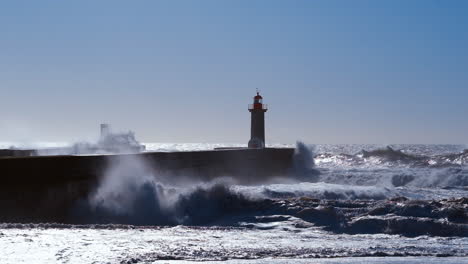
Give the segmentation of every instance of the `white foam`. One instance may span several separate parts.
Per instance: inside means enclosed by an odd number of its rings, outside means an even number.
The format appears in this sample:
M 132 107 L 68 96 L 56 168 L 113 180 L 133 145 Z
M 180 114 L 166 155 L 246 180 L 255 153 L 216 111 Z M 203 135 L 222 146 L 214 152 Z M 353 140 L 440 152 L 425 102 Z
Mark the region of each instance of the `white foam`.
M 191 260 L 221 260 L 226 257 L 232 259 L 244 258 L 244 260 L 232 260 L 227 263 L 245 262 L 245 259 L 260 258 L 257 263 L 270 263 L 271 257 L 275 255 L 285 261 L 297 258 L 305 259 L 303 263 L 318 263 L 313 261 L 324 261 L 323 263 L 341 263 L 334 261 L 350 260 L 344 263 L 361 263 L 349 257 L 378 252 L 385 252 L 389 254 L 405 252 L 434 255 L 440 253 L 462 253 L 468 243 L 468 238 L 432 238 L 424 237 L 410 238 L 388 235 L 336 235 L 314 229 L 305 229 L 292 232 L 278 229 L 273 232 L 255 229 L 195 228 L 179 226 L 170 228 L 85 229 L 80 228 L 64 229 L 49 228 L 13 229 L 0 229 L 0 246 L 2 250 L 1 263 L 16 263 L 126 263 L 132 259 L 139 259 L 141 263 L 152 263 L 161 257 L 180 258 L 186 261 Z M 422 263 L 433 258 L 418 257 L 420 258 L 403 258 L 401 263 Z M 329 257 L 343 256 L 348 258 L 328 260 L 314 260 L 314 256 Z M 386 258 L 364 258 L 371 263 L 385 263 Z M 464 263 L 464 258 L 449 259 L 453 261 L 444 263 Z M 173 260 L 165 260 L 156 263 L 172 263 Z M 437 258 L 437 264 L 447 258 Z
M 319 182 L 317 183 L 306 183 L 284 184 L 278 184 L 255 186 L 239 186 L 233 187 L 249 196 L 259 196 L 267 198 L 292 197 L 308 197 L 320 199 L 383 199 L 395 196 L 396 192 L 391 188 L 371 186 L 367 186 L 345 185 Z

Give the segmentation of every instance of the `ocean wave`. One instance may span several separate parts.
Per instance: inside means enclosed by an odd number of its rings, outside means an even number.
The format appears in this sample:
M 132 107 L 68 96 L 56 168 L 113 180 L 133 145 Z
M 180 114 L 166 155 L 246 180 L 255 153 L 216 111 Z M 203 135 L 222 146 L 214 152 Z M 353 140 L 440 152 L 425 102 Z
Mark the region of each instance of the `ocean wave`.
M 263 197 L 254 197 L 241 188 L 236 188 L 218 183 L 208 186 L 200 186 L 178 195 L 169 208 L 160 205 L 168 201 L 161 201 L 161 186 L 145 185 L 140 189 L 130 211 L 124 213 L 105 206 L 105 201 L 86 210 L 81 209 L 81 214 L 88 213 L 85 224 L 115 224 L 152 226 L 159 225 L 217 226 L 232 227 L 241 227 L 265 229 L 284 228 L 292 221 L 295 228 L 303 228 L 318 227 L 333 233 L 360 234 L 396 234 L 411 237 L 424 235 L 448 237 L 456 236 L 463 237 L 468 237 L 468 198 L 432 200 L 413 200 L 403 197 L 397 197 L 380 200 L 370 199 L 343 200 L 317 196 L 309 194 L 304 196 L 278 197 L 270 191 L 261 193 Z
M 460 167 L 438 168 L 404 168 L 398 167 L 396 168 L 365 168 L 343 169 L 328 169 L 324 168 L 320 169 L 321 173 L 318 180 L 322 182 L 330 183 L 334 184 L 368 186 L 401 187 L 430 188 L 458 188 L 465 189 L 468 185 L 468 168 Z
M 110 165 L 98 189 L 85 201 L 81 201 L 72 213 L 72 218 L 75 223 L 93 224 L 120 224 L 141 225 L 240 226 L 246 226 L 245 223 L 251 223 L 253 227 L 272 216 L 277 220 L 286 215 L 285 222 L 290 221 L 291 217 L 299 219 L 308 225 L 318 226 L 326 230 L 339 233 L 389 233 L 409 236 L 420 235 L 422 231 L 411 232 L 402 227 L 398 229 L 400 224 L 415 225 L 419 223 L 436 228 L 445 228 L 446 233 L 427 231 L 430 235 L 443 236 L 465 236 L 467 226 L 462 224 L 466 216 L 467 200 L 441 200 L 437 203 L 421 201 L 424 206 L 416 205 L 405 198 L 398 200 L 391 200 L 401 194 L 400 190 L 393 185 L 403 186 L 427 184 L 428 180 L 421 180 L 402 173 L 397 180 L 395 175 L 385 179 L 390 185 L 369 184 L 369 180 L 380 181 L 385 180 L 374 176 L 391 175 L 384 170 L 368 170 L 369 175 L 354 171 L 351 173 L 360 180 L 367 179 L 360 184 L 337 183 L 344 179 L 353 181 L 352 177 L 337 178 L 340 173 L 335 170 L 335 175 L 323 171 L 319 174 L 316 170 L 313 161 L 313 151 L 304 144 L 298 143 L 295 159 L 295 175 L 307 175 L 312 182 L 300 182 L 300 177 L 293 183 L 286 183 L 251 186 L 236 185 L 227 179 L 220 179 L 213 181 L 173 185 L 162 175 L 154 175 L 142 159 L 131 158 L 121 159 Z M 388 150 L 365 155 L 392 155 L 392 159 L 400 159 L 401 153 Z M 443 184 L 437 174 L 431 184 Z M 461 170 L 459 180 L 464 181 L 466 174 Z M 363 230 L 364 223 L 374 227 Z M 456 175 L 457 171 L 450 171 L 451 175 Z M 451 184 L 461 183 L 454 180 Z M 324 178 L 331 182 L 323 182 Z M 380 215 L 375 212 L 385 212 Z M 441 221 L 448 218 L 448 222 Z
M 200 186 L 183 190 L 177 190 L 170 187 L 168 188 L 153 182 L 145 182 L 140 185 L 132 197 L 121 198 L 124 196 L 115 193 L 111 196 L 100 197 L 99 199 L 94 198 L 90 203 L 83 203 L 74 211 L 74 219 L 80 217 L 82 223 L 95 223 L 104 224 L 111 223 L 141 225 L 208 225 L 226 215 L 240 211 L 249 210 L 250 206 L 255 205 L 255 201 L 231 190 L 225 185 L 218 183 L 212 185 Z M 122 203 L 116 209 L 115 205 L 116 199 Z
M 397 187 L 408 186 L 422 188 L 463 188 L 468 186 L 468 150 L 457 153 L 432 155 L 410 154 L 402 150 L 396 150 L 390 147 L 366 151 L 365 149 L 355 154 L 340 154 L 322 153 L 314 156 L 315 163 L 320 172 L 319 181 L 330 183 L 375 186 Z
M 389 146 L 385 148 L 370 150 L 362 150 L 356 154 L 338 153 L 321 153 L 315 156 L 315 161 L 318 165 L 325 166 L 359 167 L 411 167 L 420 168 L 424 167 L 433 168 L 458 167 L 468 165 L 468 149 L 458 153 L 452 153 L 436 155 L 409 154 L 402 150 L 396 150 Z
M 145 176 L 147 172 L 144 165 L 136 161 L 126 164 L 121 162 L 110 170 L 107 178 L 89 200 L 81 202 L 72 213 L 72 218 L 75 223 L 86 224 L 117 224 L 147 226 L 172 226 L 176 225 L 242 227 L 263 229 L 277 227 L 266 223 L 274 221 L 280 223 L 278 227 L 284 228 L 284 224 L 293 221 L 296 228 L 318 227 L 334 233 L 365 234 L 397 234 L 405 236 L 468 236 L 467 214 L 468 204 L 467 198 L 453 199 L 442 199 L 437 201 L 421 200 L 416 201 L 405 198 L 393 198 L 399 195 L 396 189 L 372 186 L 355 186 L 320 183 L 273 184 L 261 186 L 240 186 L 221 180 L 205 183 L 200 183 L 192 187 L 185 187 L 165 185 L 157 181 L 155 177 Z
M 318 199 L 356 200 L 358 199 L 381 200 L 389 198 L 397 195 L 397 192 L 391 188 L 374 186 L 365 186 L 347 185 L 318 182 L 317 183 L 301 182 L 303 183 L 285 184 L 275 184 L 255 186 L 236 186 L 232 188 L 243 191 L 242 193 L 251 197 L 259 196 L 264 198 L 273 199 L 283 199 L 299 197 L 312 197 Z

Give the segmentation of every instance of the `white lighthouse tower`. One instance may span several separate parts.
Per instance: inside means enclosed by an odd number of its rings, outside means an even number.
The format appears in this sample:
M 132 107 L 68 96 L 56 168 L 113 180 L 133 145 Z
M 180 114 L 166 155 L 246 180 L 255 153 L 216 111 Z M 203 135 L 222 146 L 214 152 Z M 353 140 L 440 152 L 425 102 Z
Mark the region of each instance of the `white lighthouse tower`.
M 251 113 L 251 138 L 248 144 L 248 148 L 265 148 L 265 113 L 268 109 L 267 105 L 263 103 L 263 99 L 257 90 L 257 95 L 253 99 L 253 104 L 249 105 L 248 109 Z

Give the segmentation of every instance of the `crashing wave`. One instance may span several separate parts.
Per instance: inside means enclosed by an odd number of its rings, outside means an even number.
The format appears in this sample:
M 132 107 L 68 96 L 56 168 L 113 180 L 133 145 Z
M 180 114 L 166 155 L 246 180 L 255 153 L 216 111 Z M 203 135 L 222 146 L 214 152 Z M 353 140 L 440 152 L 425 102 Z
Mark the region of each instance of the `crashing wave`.
M 436 201 L 420 200 L 409 200 L 403 197 L 383 200 L 363 199 L 352 200 L 328 199 L 321 199 L 313 196 L 270 198 L 253 197 L 241 191 L 221 183 L 195 187 L 180 191 L 150 182 L 145 182 L 137 189 L 133 190 L 135 195 L 130 201 L 126 201 L 127 210 L 116 209 L 108 200 L 98 200 L 85 210 L 81 208 L 80 215 L 87 214 L 87 219 L 81 223 L 148 225 L 177 225 L 208 226 L 239 226 L 255 228 L 263 228 L 258 224 L 273 217 L 276 222 L 289 221 L 293 217 L 309 223 L 300 225 L 306 228 L 312 226 L 320 227 L 325 230 L 337 233 L 362 234 L 397 234 L 410 237 L 423 235 L 438 236 L 468 236 L 468 202 L 467 198 L 453 199 L 444 199 Z M 122 196 L 116 194 L 112 197 L 108 196 L 104 199 L 118 199 L 122 202 Z
M 124 224 L 149 226 L 176 225 L 244 227 L 257 228 L 275 228 L 267 224 L 260 224 L 269 221 L 283 222 L 296 221 L 295 227 L 307 228 L 313 226 L 335 233 L 364 234 L 382 233 L 409 236 L 429 235 L 434 236 L 468 236 L 468 202 L 467 198 L 453 199 L 442 199 L 437 201 L 419 200 L 409 200 L 405 198 L 391 198 L 399 195 L 392 189 L 368 186 L 350 186 L 319 183 L 283 184 L 276 184 L 265 186 L 244 186 L 232 185 L 228 182 L 220 180 L 209 183 L 200 183 L 192 187 L 173 186 L 161 183 L 157 178 L 153 176 L 141 160 L 121 160 L 109 169 L 106 176 L 98 189 L 87 201 L 81 201 L 72 213 L 73 222 L 80 224 Z
M 391 169 L 389 174 L 384 170 L 368 170 L 366 175 L 355 171 L 337 170 L 333 173 L 322 169 L 320 175 L 313 164 L 313 152 L 305 144 L 298 144 L 295 157 L 295 174 L 300 182 L 302 177 L 308 177 L 312 182 L 272 184 L 257 186 L 241 186 L 225 180 L 201 183 L 171 183 L 171 179 L 160 175 L 154 176 L 142 160 L 134 159 L 123 159 L 111 165 L 99 187 L 88 200 L 80 202 L 72 213 L 74 223 L 85 224 L 125 224 L 143 226 L 183 225 L 198 226 L 217 226 L 268 229 L 284 226 L 270 223 L 291 223 L 296 228 L 318 228 L 335 233 L 360 234 L 397 234 L 410 237 L 422 235 L 439 236 L 468 236 L 467 214 L 468 204 L 467 199 L 409 200 L 405 198 L 394 198 L 404 193 L 405 189 L 381 186 L 375 183 L 385 180 L 375 175 L 386 175 L 389 184 L 403 186 L 428 184 L 428 177 L 424 180 L 408 173 L 408 169 L 401 170 L 407 172 L 394 176 L 395 169 Z M 446 172 L 452 175 L 459 175 L 458 180 L 443 179 L 443 173 L 432 177 L 432 183 L 437 185 L 463 183 L 467 178 L 464 170 Z M 367 153 L 366 157 L 381 156 L 394 160 L 414 160 L 399 152 L 388 149 L 382 152 Z M 342 181 L 355 181 L 350 175 L 364 181 L 359 184 L 350 184 Z M 461 169 L 448 167 L 438 171 Z M 340 172 L 351 173 L 345 176 Z
M 401 150 L 396 150 L 388 146 L 386 148 L 367 151 L 368 150 L 362 150 L 355 155 L 342 153 L 341 154 L 327 153 L 321 153 L 315 156 L 316 163 L 320 165 L 325 165 L 348 166 L 352 167 L 356 166 L 361 167 L 370 167 L 378 165 L 388 167 L 412 167 L 419 168 L 424 167 L 433 168 L 456 167 L 465 166 L 468 162 L 468 150 L 459 153 L 455 153 L 435 155 L 420 155 L 408 154 Z
M 419 161 L 423 159 L 423 157 L 413 156 L 415 155 L 410 155 L 405 153 L 400 150 L 395 150 L 389 146 L 388 146 L 384 149 L 380 149 L 369 151 L 362 150 L 360 155 L 364 158 L 368 158 L 375 157 L 381 158 L 383 160 L 393 162 L 397 161 L 404 162 L 412 162 Z

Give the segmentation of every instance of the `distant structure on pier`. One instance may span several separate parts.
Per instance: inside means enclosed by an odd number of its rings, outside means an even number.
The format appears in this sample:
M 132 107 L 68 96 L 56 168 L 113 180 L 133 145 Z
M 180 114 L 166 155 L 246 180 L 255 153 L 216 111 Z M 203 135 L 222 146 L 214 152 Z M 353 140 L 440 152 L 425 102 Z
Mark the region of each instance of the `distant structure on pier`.
M 101 131 L 100 138 L 97 144 L 93 146 L 96 150 L 101 152 L 118 153 L 136 153 L 140 152 L 145 151 L 145 146 L 141 144 L 136 140 L 134 132 L 130 131 L 126 133 L 115 133 L 111 132 L 110 124 L 100 124 Z
M 248 109 L 251 114 L 251 138 L 248 143 L 249 148 L 265 148 L 265 113 L 268 109 L 268 106 L 265 104 L 263 104 L 263 98 L 257 90 L 257 95 L 253 99 L 253 104 L 249 105 Z

